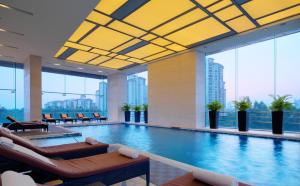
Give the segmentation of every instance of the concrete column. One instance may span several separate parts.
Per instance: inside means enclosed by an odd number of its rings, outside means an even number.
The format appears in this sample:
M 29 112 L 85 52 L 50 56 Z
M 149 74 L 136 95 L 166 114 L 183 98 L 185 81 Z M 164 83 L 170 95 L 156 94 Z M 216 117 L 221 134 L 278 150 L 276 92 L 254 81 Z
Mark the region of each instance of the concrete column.
M 127 83 L 127 75 L 120 72 L 108 76 L 108 92 L 107 96 L 108 118 L 111 121 L 119 122 L 123 122 L 124 120 L 124 114 L 121 110 L 121 106 L 122 107 L 124 103 L 127 103 L 127 95 L 128 93 L 127 88 L 128 90 Z
M 24 117 L 26 121 L 33 120 L 40 120 L 41 118 L 41 65 L 41 58 L 40 56 L 30 55 L 24 64 Z
M 196 52 L 196 128 L 205 128 L 205 120 L 206 102 L 206 59 L 205 54 L 200 52 Z

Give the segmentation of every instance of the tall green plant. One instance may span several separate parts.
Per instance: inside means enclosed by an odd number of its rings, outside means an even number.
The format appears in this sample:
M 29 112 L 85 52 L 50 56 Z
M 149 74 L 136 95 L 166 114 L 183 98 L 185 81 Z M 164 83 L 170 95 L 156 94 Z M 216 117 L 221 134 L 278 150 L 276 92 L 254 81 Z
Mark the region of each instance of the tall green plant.
M 222 109 L 223 107 L 223 105 L 218 101 L 214 101 L 210 103 L 207 105 L 207 106 L 210 111 L 218 111 Z
M 144 104 L 143 107 L 143 111 L 148 111 L 148 104 Z
M 269 107 L 272 111 L 276 111 L 291 110 L 293 108 L 293 104 L 292 103 L 288 101 L 291 97 L 290 95 L 278 96 L 280 95 L 275 96 L 277 95 L 269 95 L 273 98 L 273 102 L 272 102 L 270 107 Z
M 243 98 L 239 101 L 233 101 L 235 108 L 239 111 L 245 111 L 251 108 L 252 106 L 252 104 L 249 98 L 250 97 L 245 97 Z
M 140 105 L 137 105 L 133 107 L 133 110 L 136 112 L 142 111 L 140 110 L 142 109 Z
M 131 106 L 128 104 L 126 103 L 121 107 L 122 111 L 130 111 Z

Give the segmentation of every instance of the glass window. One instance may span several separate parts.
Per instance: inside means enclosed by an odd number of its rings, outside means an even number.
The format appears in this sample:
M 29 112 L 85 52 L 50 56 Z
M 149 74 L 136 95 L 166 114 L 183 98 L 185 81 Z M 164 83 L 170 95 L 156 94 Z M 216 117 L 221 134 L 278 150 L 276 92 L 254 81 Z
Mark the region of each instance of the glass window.
M 14 67 L 17 66 L 13 63 L 11 63 L 11 67 L 8 67 L 0 66 L 0 119 L 0 123 L 7 122 L 5 118 L 9 115 L 10 115 L 16 118 L 21 121 L 24 120 L 24 73 L 23 69 L 18 69 Z
M 236 77 L 235 70 L 236 70 L 235 57 L 236 50 L 232 49 L 234 50 L 230 50 L 207 56 L 206 63 L 206 68 L 207 72 L 206 77 L 206 91 L 207 89 L 206 96 L 206 102 L 209 103 L 213 101 L 218 101 L 223 104 L 224 108 L 220 114 L 220 118 L 219 123 L 221 127 L 225 127 L 234 128 L 236 125 L 236 117 L 235 110 L 232 103 L 236 97 L 236 86 L 235 81 Z M 206 117 L 208 122 L 208 114 Z
M 300 77 L 299 71 L 300 67 L 299 59 L 300 59 L 299 47 L 300 39 L 300 33 L 293 34 L 261 42 L 215 54 L 207 55 L 206 66 L 206 99 L 207 103 L 216 100 L 220 102 L 225 106 L 220 115 L 220 127 L 236 127 L 237 119 L 235 110 L 233 106 L 233 101 L 248 96 L 253 104 L 253 108 L 249 110 L 249 118 L 250 116 L 249 127 L 253 129 L 271 130 L 272 125 L 271 114 L 269 108 L 272 98 L 270 95 L 290 95 L 295 108 L 290 111 L 285 111 L 284 126 L 284 131 L 300 131 L 300 86 L 298 86 Z M 208 118 L 206 114 L 206 121 L 208 124 Z
M 250 113 L 250 123 L 249 127 L 253 129 L 271 129 L 271 115 L 268 108 L 272 100 L 270 95 L 274 94 L 274 40 L 269 40 L 239 48 L 238 49 L 238 57 L 237 55 L 238 62 L 238 66 L 237 70 L 238 74 L 237 78 L 238 84 L 237 99 L 240 99 L 244 97 L 249 97 L 252 102 L 253 102 L 254 106 Z
M 76 113 L 80 112 L 85 113 L 89 118 L 93 112 L 98 112 L 105 116 L 107 115 L 107 80 L 102 80 L 98 79 L 67 75 L 42 72 L 43 83 L 50 83 L 43 87 L 42 103 L 43 113 L 53 113 L 54 117 L 59 118 L 59 114 L 64 113 L 68 113 L 72 117 L 76 117 Z M 58 89 L 54 83 L 51 83 L 53 78 L 60 82 L 59 83 Z M 43 88 L 46 87 L 46 90 Z
M 286 112 L 285 115 L 284 127 L 286 131 L 296 131 L 300 132 L 300 84 L 299 79 L 300 81 L 300 75 L 299 71 L 300 67 L 300 54 L 299 49 L 300 37 L 300 33 L 295 33 L 297 34 L 292 34 L 287 36 L 281 37 L 276 39 L 276 50 L 277 54 L 276 67 L 276 80 L 277 84 L 276 89 L 276 93 L 279 95 L 291 95 L 291 100 L 294 104 L 294 109 L 289 112 Z
M 141 106 L 145 104 L 148 104 L 148 72 L 146 71 L 144 72 L 138 73 L 127 76 L 128 90 L 128 104 L 134 106 Z M 144 116 L 142 111 L 141 113 L 141 119 L 142 123 L 144 120 Z M 134 116 L 132 111 L 131 116 L 131 121 L 133 121 L 134 120 Z

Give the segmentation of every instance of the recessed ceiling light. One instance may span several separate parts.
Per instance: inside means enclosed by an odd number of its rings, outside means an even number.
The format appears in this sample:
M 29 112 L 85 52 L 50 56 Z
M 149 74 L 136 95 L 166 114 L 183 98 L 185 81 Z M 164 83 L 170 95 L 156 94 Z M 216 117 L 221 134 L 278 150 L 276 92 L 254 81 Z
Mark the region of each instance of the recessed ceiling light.
M 4 29 L 0 28 L 0 31 L 4 32 L 8 32 Z
M 78 67 L 77 69 L 82 70 L 83 68 L 82 67 Z
M 100 71 L 97 72 L 102 73 L 103 71 L 98 70 Z
M 62 64 L 55 63 L 54 65 L 56 66 L 60 66 Z
M 4 4 L 0 3 L 0 7 L 4 8 L 11 9 L 10 7 Z

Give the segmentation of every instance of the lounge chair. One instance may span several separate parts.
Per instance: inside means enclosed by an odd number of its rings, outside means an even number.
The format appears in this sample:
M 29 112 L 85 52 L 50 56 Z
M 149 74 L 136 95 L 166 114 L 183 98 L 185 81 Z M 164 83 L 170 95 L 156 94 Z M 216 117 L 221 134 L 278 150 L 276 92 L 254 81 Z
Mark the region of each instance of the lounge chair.
M 65 122 L 64 123 L 68 122 L 72 122 L 72 123 L 77 120 L 68 116 L 70 115 L 66 114 L 62 113 L 63 114 L 60 114 L 61 121 Z
M 59 179 L 63 181 L 63 185 L 70 185 L 74 186 L 79 185 L 85 185 L 97 182 L 101 182 L 106 185 L 110 185 L 136 177 L 146 175 L 146 181 L 148 186 L 150 182 L 150 161 L 148 157 L 140 155 L 136 158 L 130 158 L 119 153 L 120 152 L 115 152 L 68 160 L 56 159 L 47 158 L 28 149 L 12 143 L 8 142 L 3 143 L 3 139 L 0 145 L 0 158 L 8 163 L 9 166 L 1 166 L 1 169 L 14 170 L 21 166 L 30 171 L 32 171 L 31 174 L 36 176 L 35 180 L 39 182 L 42 178 L 44 182 Z M 14 169 L 12 165 L 17 165 Z
M 6 130 L 0 127 L 0 137 L 5 137 L 11 139 L 14 143 L 32 150 L 44 156 L 51 157 L 57 157 L 65 159 L 68 159 L 81 157 L 90 156 L 98 154 L 106 153 L 109 145 L 107 144 L 102 143 L 98 142 L 97 143 L 92 145 L 88 143 L 84 142 L 73 143 L 69 144 L 60 145 L 44 147 L 39 147 L 35 145 L 30 141 L 26 139 L 13 134 Z
M 82 122 L 87 121 L 91 121 L 91 118 L 87 117 L 82 113 L 77 113 L 76 115 L 78 120 L 81 120 Z
M 98 113 L 93 113 L 94 118 L 92 119 L 94 119 L 101 122 L 102 120 L 105 121 L 107 120 L 107 117 L 102 116 Z
M 55 123 L 56 124 L 57 123 L 57 119 L 56 119 L 52 117 L 52 114 L 42 114 L 43 119 L 41 120 L 47 123 Z
M 228 185 L 223 183 L 221 184 L 213 184 L 204 182 L 197 179 L 193 176 L 193 173 L 188 173 L 184 175 L 176 178 L 165 183 L 160 186 L 201 186 L 222 185 Z M 249 185 L 241 182 L 237 182 L 236 186 L 251 186 Z
M 9 129 L 9 130 L 13 130 L 17 132 L 19 130 L 25 131 L 27 129 L 40 129 L 48 131 L 48 124 L 37 121 L 31 121 L 21 122 L 17 120 L 13 117 L 12 116 L 8 116 L 5 118 L 11 122 L 11 123 L 4 124 L 3 127 L 5 127 Z

